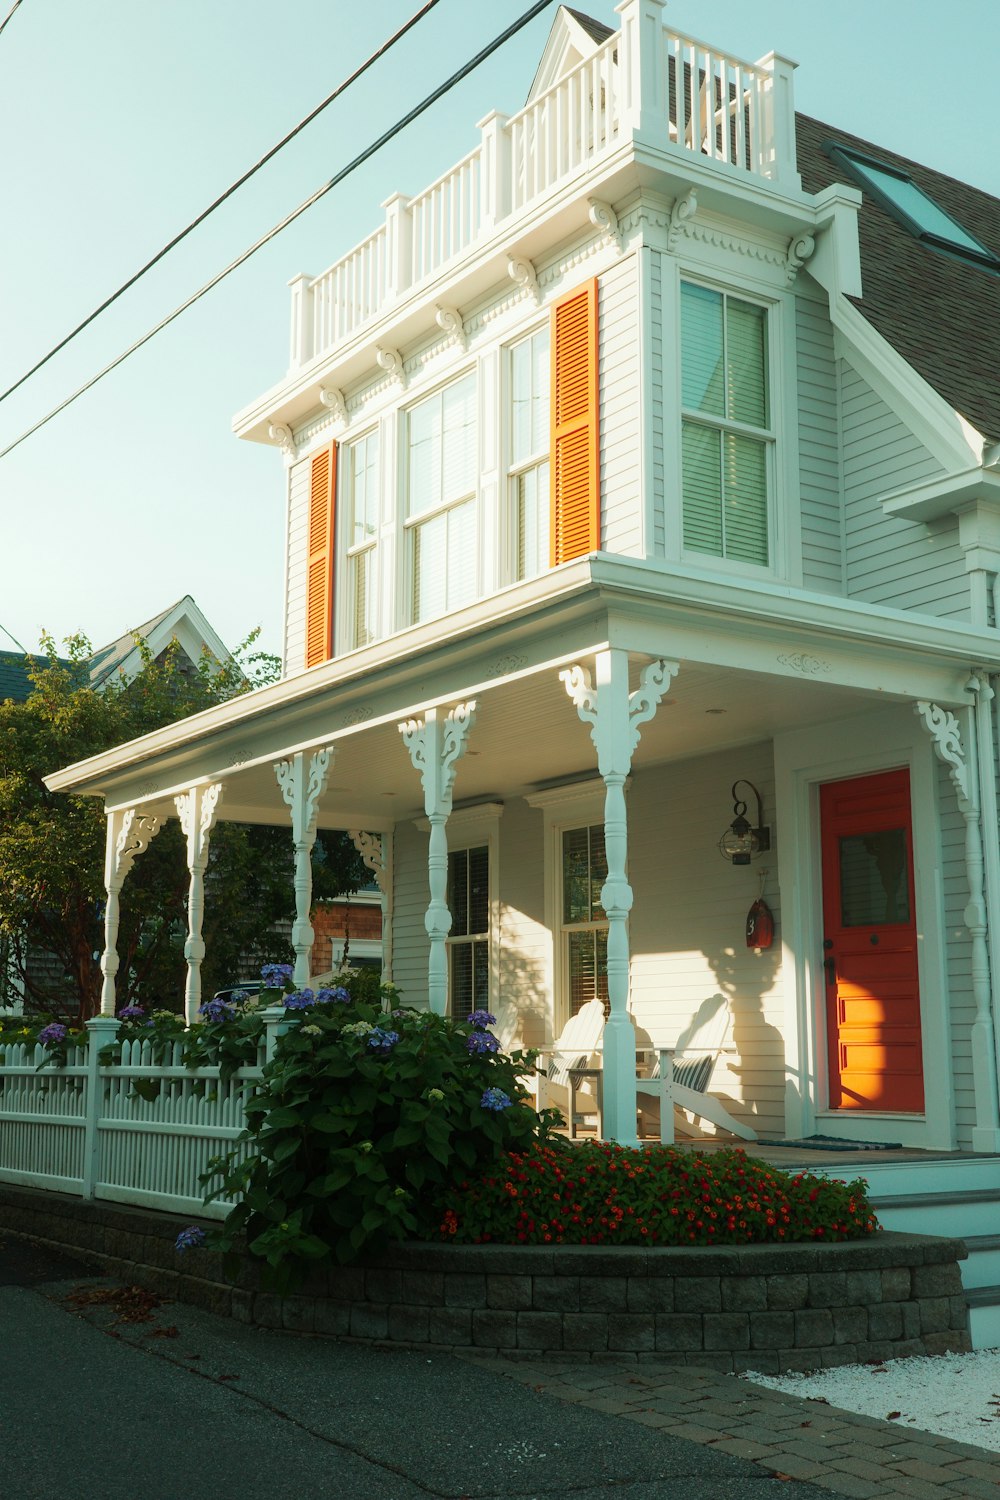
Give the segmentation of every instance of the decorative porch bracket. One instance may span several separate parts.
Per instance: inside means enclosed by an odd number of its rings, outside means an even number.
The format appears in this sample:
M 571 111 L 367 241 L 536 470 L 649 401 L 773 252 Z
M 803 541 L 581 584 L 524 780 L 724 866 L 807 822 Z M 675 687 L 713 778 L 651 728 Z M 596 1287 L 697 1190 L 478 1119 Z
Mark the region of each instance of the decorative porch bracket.
M 965 825 L 965 860 L 969 899 L 962 916 L 971 938 L 971 976 L 975 1013 L 971 1036 L 976 1125 L 973 1131 L 973 1150 L 995 1152 L 1000 1150 L 1000 1118 L 994 1026 L 992 1008 L 991 962 L 987 912 L 986 869 L 981 821 L 981 803 L 976 748 L 976 710 L 965 709 L 965 743 L 963 728 L 955 714 L 926 700 L 916 702 L 915 709 L 931 737 L 937 758 L 947 766 Z M 1000 939 L 1000 934 L 993 933 L 994 941 Z
M 607 970 L 610 1013 L 604 1028 L 603 1055 L 603 1116 L 605 1136 L 625 1144 L 636 1144 L 636 1033 L 629 1011 L 629 943 L 627 923 L 634 896 L 626 876 L 627 852 L 627 815 L 624 788 L 640 738 L 641 726 L 652 719 L 679 668 L 678 663 L 655 659 L 642 670 L 639 687 L 630 694 L 628 684 L 629 654 L 618 647 L 596 653 L 596 686 L 585 666 L 575 665 L 558 674 L 582 721 L 589 725 L 606 791 L 604 821 L 608 875 L 600 896 L 608 921 Z
M 197 786 L 174 798 L 187 846 L 187 866 L 189 874 L 188 915 L 188 933 L 184 947 L 187 969 L 185 989 L 185 1015 L 188 1026 L 196 1022 L 201 1001 L 201 966 L 205 953 L 202 929 L 204 910 L 204 879 L 207 866 L 210 838 L 223 788 L 223 783 L 210 783 L 204 786 Z
M 361 830 L 351 829 L 349 835 L 366 868 L 370 870 L 374 876 L 380 892 L 382 916 L 381 940 L 382 944 L 382 976 L 385 983 L 391 982 L 392 970 L 392 904 L 391 835 L 374 834 Z
M 126 877 L 137 855 L 143 853 L 162 826 L 159 817 L 130 808 L 107 813 L 106 838 L 105 886 L 107 895 L 105 911 L 105 942 L 101 962 L 103 978 L 100 1015 L 114 1017 L 116 1005 L 116 976 L 119 966 L 119 957 L 116 948 L 120 914 L 120 893 Z
M 428 1000 L 431 1011 L 442 1015 L 446 1013 L 448 994 L 448 971 L 446 941 L 451 925 L 451 916 L 447 902 L 447 867 L 448 857 L 446 823 L 452 809 L 452 793 L 458 761 L 465 752 L 469 733 L 475 720 L 476 701 L 456 704 L 442 721 L 436 708 L 427 709 L 423 720 L 413 719 L 398 725 L 413 766 L 420 773 L 423 790 L 425 813 L 430 824 L 428 855 L 429 904 L 425 916 L 425 926 L 430 944 L 428 964 Z
M 295 954 L 293 980 L 300 988 L 306 986 L 310 977 L 314 932 L 310 919 L 312 896 L 312 851 L 316 835 L 319 799 L 324 792 L 337 747 L 330 745 L 313 752 L 307 759 L 305 752 L 296 752 L 289 760 L 276 762 L 274 768 L 278 786 L 291 813 L 294 854 L 294 888 L 296 915 L 292 929 L 292 943 Z

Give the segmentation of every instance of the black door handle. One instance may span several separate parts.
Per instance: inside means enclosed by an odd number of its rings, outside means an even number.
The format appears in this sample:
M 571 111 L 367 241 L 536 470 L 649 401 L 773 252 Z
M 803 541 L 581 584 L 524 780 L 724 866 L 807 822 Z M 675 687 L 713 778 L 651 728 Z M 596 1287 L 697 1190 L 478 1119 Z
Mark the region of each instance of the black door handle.
M 834 958 L 831 956 L 824 959 L 824 966 L 826 973 L 826 980 L 827 984 L 832 985 L 836 983 L 836 968 Z

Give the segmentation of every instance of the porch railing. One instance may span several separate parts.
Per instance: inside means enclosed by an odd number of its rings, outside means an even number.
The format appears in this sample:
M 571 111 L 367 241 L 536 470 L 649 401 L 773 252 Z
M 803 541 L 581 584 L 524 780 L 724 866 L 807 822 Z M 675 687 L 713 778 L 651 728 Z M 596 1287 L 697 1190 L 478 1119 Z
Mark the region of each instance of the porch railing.
M 525 213 L 632 137 L 684 158 L 694 157 L 761 180 L 795 179 L 793 64 L 773 54 L 754 64 L 662 26 L 660 0 L 630 0 L 621 8 L 623 27 L 566 75 L 509 119 L 494 113 L 481 122 L 481 144 L 411 201 L 397 193 L 385 203 L 385 223 L 319 276 L 293 279 L 291 363 L 293 369 L 335 348 L 386 311 L 395 300 L 436 275 L 511 218 Z

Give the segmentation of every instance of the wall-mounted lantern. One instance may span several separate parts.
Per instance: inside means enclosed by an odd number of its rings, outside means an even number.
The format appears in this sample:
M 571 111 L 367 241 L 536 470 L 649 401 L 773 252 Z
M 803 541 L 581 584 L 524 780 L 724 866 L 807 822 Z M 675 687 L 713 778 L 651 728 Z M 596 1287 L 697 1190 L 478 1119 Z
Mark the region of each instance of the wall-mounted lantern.
M 770 849 L 770 828 L 764 826 L 760 793 L 754 785 L 745 779 L 738 779 L 732 787 L 734 819 L 720 839 L 718 846 L 720 853 L 734 865 L 748 865 L 753 857 Z M 752 826 L 746 816 L 747 802 L 737 797 L 737 787 L 742 785 L 748 787 L 756 798 L 757 807 L 756 826 Z

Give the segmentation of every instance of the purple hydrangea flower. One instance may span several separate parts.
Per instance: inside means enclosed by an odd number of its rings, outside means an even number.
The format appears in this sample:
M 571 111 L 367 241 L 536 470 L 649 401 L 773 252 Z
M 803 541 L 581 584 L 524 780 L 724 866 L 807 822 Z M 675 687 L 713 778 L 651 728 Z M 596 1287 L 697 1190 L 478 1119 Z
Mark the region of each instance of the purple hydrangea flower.
M 496 1025 L 496 1016 L 485 1010 L 472 1010 L 467 1018 L 468 1024 L 478 1029 L 485 1029 L 487 1026 Z
M 491 1111 L 498 1112 L 512 1106 L 512 1101 L 506 1093 L 498 1088 L 489 1088 L 483 1094 L 481 1100 L 481 1108 Z
M 203 1003 L 199 1008 L 199 1014 L 206 1021 L 212 1023 L 224 1022 L 233 1018 L 236 1013 L 235 1008 L 230 1002 L 219 999 L 212 999 Z
M 500 1045 L 498 1039 L 490 1033 L 485 1031 L 475 1031 L 467 1039 L 467 1049 L 471 1055 L 480 1055 L 497 1053 Z
M 292 980 L 293 970 L 292 964 L 271 964 L 262 966 L 261 971 L 261 978 L 266 988 L 282 988 L 286 981 Z
M 315 1003 L 320 1004 L 335 1003 L 342 1004 L 351 1002 L 350 992 L 342 986 L 332 988 L 321 988 L 316 992 Z
M 118 1019 L 122 1021 L 138 1021 L 145 1016 L 145 1008 L 139 1005 L 129 1005 L 122 1008 L 118 1013 Z
M 398 1032 L 375 1026 L 367 1038 L 367 1045 L 374 1050 L 387 1054 L 400 1040 Z
M 38 1034 L 38 1042 L 44 1046 L 51 1046 L 62 1042 L 67 1038 L 68 1028 L 64 1024 L 54 1022 L 45 1026 Z
M 233 1004 L 241 1004 L 247 1001 L 249 995 L 247 991 L 242 989 L 236 989 L 231 992 L 230 999 Z
M 286 1009 L 303 1010 L 312 1007 L 316 1002 L 316 997 L 310 988 L 306 988 L 300 991 L 285 995 L 282 1002 Z
M 202 1247 L 206 1239 L 206 1232 L 198 1226 L 188 1226 L 179 1233 L 175 1242 L 175 1250 L 179 1253 L 183 1253 L 189 1249 Z

